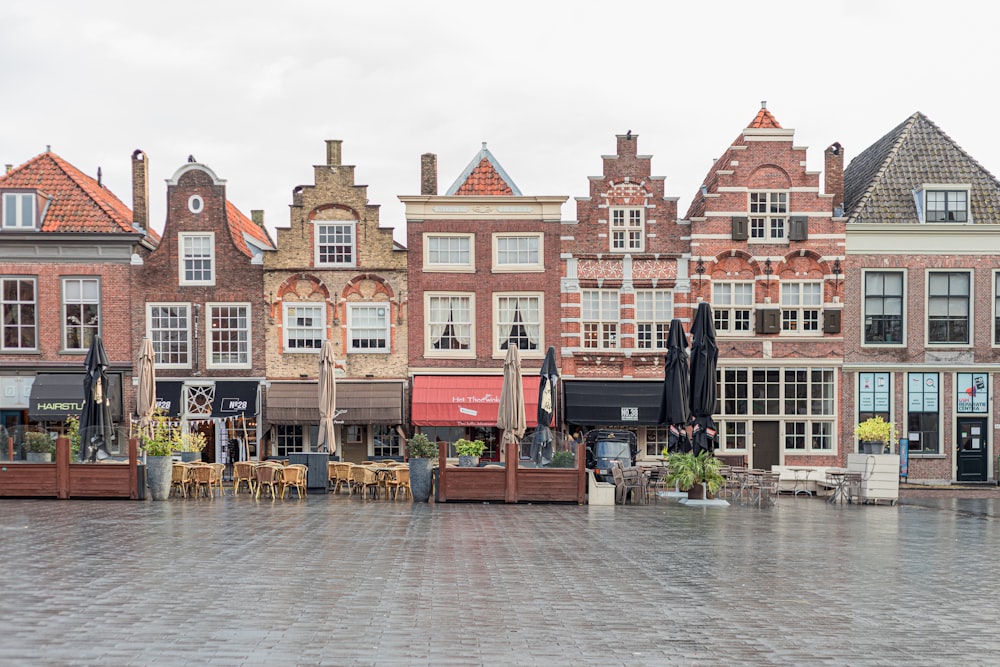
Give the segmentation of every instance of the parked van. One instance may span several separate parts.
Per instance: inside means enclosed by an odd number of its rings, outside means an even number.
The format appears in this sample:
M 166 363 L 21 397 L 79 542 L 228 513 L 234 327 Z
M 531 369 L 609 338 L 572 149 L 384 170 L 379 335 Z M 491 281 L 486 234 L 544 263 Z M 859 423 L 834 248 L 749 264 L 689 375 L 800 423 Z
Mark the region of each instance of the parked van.
M 611 468 L 615 461 L 619 461 L 623 467 L 630 467 L 635 465 L 637 453 L 637 440 L 634 432 L 626 430 L 617 430 L 595 429 L 587 432 L 585 439 L 587 456 L 587 467 L 594 471 L 598 481 L 613 482 Z

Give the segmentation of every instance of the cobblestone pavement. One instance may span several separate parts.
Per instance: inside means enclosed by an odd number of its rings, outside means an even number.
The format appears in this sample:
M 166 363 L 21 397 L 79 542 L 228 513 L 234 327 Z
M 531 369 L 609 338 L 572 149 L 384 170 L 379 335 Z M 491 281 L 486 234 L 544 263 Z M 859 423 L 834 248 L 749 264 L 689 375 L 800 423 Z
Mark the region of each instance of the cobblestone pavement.
M 4 571 L 0 611 L 0 665 L 805 665 L 996 664 L 1000 641 L 996 625 L 1000 586 L 994 555 L 1000 540 L 1000 499 L 927 497 L 893 507 L 830 505 L 820 499 L 782 496 L 776 508 L 689 508 L 666 500 L 646 506 L 609 507 L 481 504 L 421 505 L 318 495 L 299 501 L 255 501 L 245 496 L 160 502 L 0 500 L 0 558 Z

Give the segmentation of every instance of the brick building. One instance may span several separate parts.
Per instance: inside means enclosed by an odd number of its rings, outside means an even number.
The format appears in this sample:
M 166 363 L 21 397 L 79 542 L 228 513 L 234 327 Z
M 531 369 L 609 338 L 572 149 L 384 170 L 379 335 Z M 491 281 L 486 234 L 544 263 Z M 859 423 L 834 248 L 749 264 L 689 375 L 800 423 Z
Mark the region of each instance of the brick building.
M 410 307 L 409 370 L 412 380 L 411 423 L 432 438 L 453 442 L 460 437 L 481 438 L 488 444 L 486 459 L 498 459 L 496 421 L 504 358 L 509 345 L 518 345 L 522 362 L 528 427 L 534 427 L 538 389 L 538 371 L 548 346 L 558 347 L 561 332 L 558 275 L 561 207 L 567 197 L 524 196 L 484 144 L 445 195 L 438 195 L 436 157 L 430 154 L 422 156 L 420 196 L 400 196 L 405 206 L 408 238 Z
M 663 363 L 670 320 L 675 317 L 691 322 L 688 273 L 689 225 L 677 218 L 677 197 L 664 196 L 664 177 L 651 175 L 651 157 L 637 153 L 638 137 L 630 132 L 617 136 L 617 154 L 603 156 L 603 175 L 590 177 L 589 196 L 577 198 L 577 218 L 561 224 L 561 250 L 562 370 L 566 429 L 572 433 L 598 427 L 627 428 L 637 432 L 640 455 L 657 456 L 666 442 L 665 429 L 658 425 L 663 394 Z
M 852 160 L 844 175 L 847 212 L 846 319 L 861 324 L 847 329 L 844 345 L 843 440 L 852 444 L 850 429 L 865 418 L 878 415 L 896 424 L 900 435 L 908 440 L 908 478 L 945 483 L 996 480 L 993 464 L 996 446 L 992 435 L 1000 421 L 994 401 L 1000 367 L 1000 211 L 1000 182 L 919 111 L 889 132 Z
M 155 352 L 158 406 L 182 421 L 184 428 L 205 433 L 208 443 L 202 456 L 205 461 L 227 462 L 255 455 L 259 436 L 259 388 L 265 377 L 265 308 L 263 302 L 263 255 L 274 250 L 274 244 L 261 224 L 255 224 L 226 199 L 226 184 L 209 167 L 191 158 L 167 180 L 166 222 L 159 244 L 143 258 L 133 282 L 131 322 L 134 331 L 132 356 L 136 356 L 143 334 L 151 339 Z M 145 193 L 137 188 L 134 196 L 145 209 Z
M 289 227 L 277 229 L 278 251 L 264 258 L 264 287 L 267 306 L 267 374 L 269 381 L 266 404 L 266 420 L 270 429 L 273 455 L 316 449 L 319 419 L 317 384 L 319 351 L 324 340 L 332 340 L 340 373 L 337 382 L 335 439 L 342 459 L 359 462 L 370 456 L 402 456 L 400 427 L 405 423 L 405 394 L 408 347 L 406 312 L 407 278 L 407 252 L 394 241 L 392 229 L 379 227 L 379 206 L 368 203 L 367 186 L 355 184 L 355 167 L 341 164 L 342 141 L 326 141 L 326 163 L 314 167 L 314 184 L 294 188 Z
M 84 359 L 94 336 L 101 335 L 110 363 L 108 392 L 119 435 L 110 447 L 110 454 L 125 454 L 129 415 L 135 410 L 132 386 L 133 348 L 129 314 L 132 261 L 142 243 L 157 238 L 142 221 L 133 221 L 133 212 L 102 184 L 99 167 L 96 179 L 85 174 L 52 151 L 48 150 L 0 177 L 0 283 L 0 423 L 19 443 L 21 430 L 27 425 L 53 432 L 61 432 L 67 415 L 79 416 L 83 406 Z M 5 460 L 13 453 L 4 451 Z
M 793 145 L 794 130 L 783 128 L 763 104 L 758 114 L 714 164 L 694 198 L 687 215 L 691 228 L 692 296 L 712 304 L 719 351 L 719 401 L 716 413 L 722 454 L 745 455 L 752 467 L 768 469 L 773 465 L 838 465 L 845 456 L 838 424 L 842 349 L 840 292 L 844 286 L 843 150 L 835 143 L 825 151 L 825 192 L 821 190 L 819 173 L 806 170 L 806 149 Z

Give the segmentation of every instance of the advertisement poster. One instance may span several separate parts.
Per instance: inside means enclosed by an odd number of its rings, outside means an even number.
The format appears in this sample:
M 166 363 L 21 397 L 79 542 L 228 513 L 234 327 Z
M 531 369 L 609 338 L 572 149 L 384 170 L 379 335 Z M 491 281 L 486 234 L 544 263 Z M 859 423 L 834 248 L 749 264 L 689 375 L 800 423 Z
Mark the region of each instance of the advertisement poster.
M 987 373 L 958 373 L 956 377 L 956 405 L 958 413 L 986 413 L 989 395 L 987 377 Z

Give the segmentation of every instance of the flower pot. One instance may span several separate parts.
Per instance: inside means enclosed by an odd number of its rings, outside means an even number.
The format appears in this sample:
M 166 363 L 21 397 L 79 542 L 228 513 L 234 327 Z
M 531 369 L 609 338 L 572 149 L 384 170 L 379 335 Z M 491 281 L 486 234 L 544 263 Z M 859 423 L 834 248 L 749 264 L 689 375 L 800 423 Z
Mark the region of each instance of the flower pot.
M 480 456 L 463 455 L 458 457 L 459 459 L 459 467 L 477 467 L 479 464 Z
M 26 452 L 26 461 L 30 463 L 51 463 L 52 459 L 52 456 L 50 452 Z
M 172 467 L 172 456 L 146 456 L 146 464 L 147 486 L 151 500 L 166 500 L 169 495 L 171 485 Z
M 181 460 L 183 462 L 194 462 L 202 460 L 202 452 L 180 452 Z
M 411 491 L 414 502 L 427 502 L 430 496 L 432 483 L 432 471 L 434 459 L 426 458 L 411 458 L 409 461 Z
M 701 500 L 705 499 L 705 485 L 699 483 L 695 484 L 687 491 L 689 500 Z
M 885 443 L 880 441 L 861 441 L 860 445 L 861 447 L 861 453 L 868 454 L 882 454 L 884 451 Z

